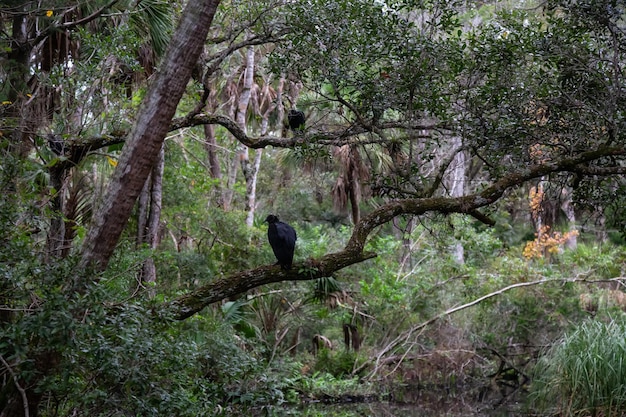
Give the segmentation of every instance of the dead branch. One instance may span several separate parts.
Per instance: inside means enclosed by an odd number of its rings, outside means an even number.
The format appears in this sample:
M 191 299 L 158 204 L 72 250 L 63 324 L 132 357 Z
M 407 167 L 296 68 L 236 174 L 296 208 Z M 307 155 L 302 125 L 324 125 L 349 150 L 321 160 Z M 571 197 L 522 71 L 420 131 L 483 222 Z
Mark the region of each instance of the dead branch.
M 13 370 L 10 365 L 0 353 L 0 360 L 11 376 L 14 382 L 16 388 L 20 394 L 22 398 L 24 414 L 24 417 L 29 417 L 30 413 L 29 408 L 28 398 L 25 390 L 20 384 L 17 376 Z
M 516 283 L 487 294 L 465 304 L 448 309 L 426 321 L 412 327 L 399 335 L 379 352 L 375 358 L 374 368 L 367 377 L 370 378 L 374 377 L 384 365 L 390 363 L 385 359 L 385 355 L 395 350 L 400 344 L 410 344 L 409 339 L 416 333 L 439 320 L 450 315 L 479 304 L 484 301 L 514 289 L 519 288 L 557 282 L 565 283 L 576 282 L 585 282 L 589 283 L 604 282 L 622 282 L 626 277 L 617 277 L 609 279 L 595 280 L 590 280 L 584 277 L 567 278 L 558 279 L 550 278 L 544 278 L 540 280 Z M 368 366 L 366 362 L 361 368 Z M 408 353 L 408 349 L 404 355 L 400 355 L 403 357 Z M 394 359 L 399 355 L 393 355 Z

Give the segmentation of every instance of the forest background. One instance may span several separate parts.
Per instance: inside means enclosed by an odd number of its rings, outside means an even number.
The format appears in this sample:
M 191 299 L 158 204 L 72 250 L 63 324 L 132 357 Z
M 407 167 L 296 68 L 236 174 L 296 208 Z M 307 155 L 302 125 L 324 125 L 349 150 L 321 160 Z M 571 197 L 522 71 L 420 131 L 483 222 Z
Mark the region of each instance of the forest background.
M 0 156 L 0 273 L 0 416 L 73 415 L 225 415 L 318 399 L 402 399 L 397 386 L 446 398 L 472 398 L 490 406 L 524 395 L 534 413 L 570 415 L 581 411 L 612 415 L 626 406 L 626 365 L 624 271 L 625 192 L 625 3 L 617 0 L 514 2 L 317 0 L 219 1 L 45 1 L 5 1 L 0 4 Z M 294 268 L 281 271 L 266 240 L 265 216 L 275 213 L 298 230 Z M 307 115 L 304 128 L 289 129 L 287 114 L 296 108 Z

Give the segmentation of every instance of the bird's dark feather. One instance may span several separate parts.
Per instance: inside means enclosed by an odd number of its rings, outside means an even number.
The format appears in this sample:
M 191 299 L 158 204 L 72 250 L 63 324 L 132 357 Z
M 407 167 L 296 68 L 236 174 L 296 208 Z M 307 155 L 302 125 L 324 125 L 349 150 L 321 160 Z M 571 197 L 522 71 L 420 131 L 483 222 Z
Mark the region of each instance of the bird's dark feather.
M 289 125 L 292 130 L 298 130 L 303 129 L 305 124 L 306 120 L 304 112 L 297 110 L 291 109 L 288 114 L 288 119 Z
M 286 223 L 279 221 L 276 216 L 271 215 L 265 220 L 269 223 L 268 232 L 268 240 L 278 261 L 277 264 L 281 265 L 281 268 L 287 270 L 291 268 L 295 249 L 295 243 L 297 239 L 297 235 L 294 229 Z

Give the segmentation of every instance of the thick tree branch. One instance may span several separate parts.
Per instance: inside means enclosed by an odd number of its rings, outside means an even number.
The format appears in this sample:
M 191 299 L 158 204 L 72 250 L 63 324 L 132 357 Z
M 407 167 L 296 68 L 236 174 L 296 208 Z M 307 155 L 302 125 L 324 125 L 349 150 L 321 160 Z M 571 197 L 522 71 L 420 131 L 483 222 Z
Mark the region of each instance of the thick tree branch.
M 316 260 L 310 259 L 304 262 L 293 264 L 292 269 L 288 271 L 282 269 L 278 266 L 262 266 L 251 270 L 239 272 L 229 276 L 220 278 L 192 292 L 181 297 L 168 305 L 176 318 L 180 320 L 185 319 L 200 311 L 205 307 L 211 304 L 239 294 L 262 285 L 285 281 L 311 280 L 330 276 L 337 271 L 349 266 L 375 257 L 375 253 L 353 253 L 345 250 L 335 253 L 326 255 Z
M 177 319 L 184 319 L 198 312 L 208 305 L 262 285 L 276 282 L 298 280 L 309 280 L 329 276 L 346 267 L 372 258 L 376 254 L 363 252 L 369 236 L 375 228 L 388 222 L 397 216 L 405 214 L 421 215 L 428 212 L 449 213 L 463 213 L 471 215 L 488 224 L 493 224 L 492 220 L 478 212 L 479 208 L 490 205 L 499 199 L 507 189 L 520 185 L 529 180 L 543 176 L 553 172 L 568 171 L 581 164 L 608 156 L 625 155 L 626 150 L 619 148 L 609 148 L 605 147 L 561 160 L 529 167 L 508 175 L 478 193 L 461 197 L 442 197 L 395 200 L 381 206 L 362 218 L 355 226 L 351 237 L 344 250 L 317 259 L 295 264 L 291 271 L 283 271 L 275 266 L 265 266 L 220 278 L 213 282 L 177 299 L 169 305 Z
M 259 149 L 271 146 L 278 148 L 294 148 L 305 143 L 326 146 L 363 145 L 377 143 L 388 143 L 388 139 L 374 138 L 363 139 L 354 137 L 371 131 L 369 129 L 355 125 L 333 131 L 323 132 L 310 132 L 291 138 L 283 138 L 270 136 L 250 137 L 238 126 L 236 122 L 224 116 L 216 115 L 198 114 L 201 104 L 200 102 L 188 115 L 173 119 L 168 131 L 174 131 L 184 128 L 209 124 L 217 124 L 224 127 L 241 143 L 253 149 Z M 130 132 L 118 131 L 110 134 L 85 138 L 74 138 L 64 140 L 64 152 L 60 161 L 54 163 L 60 163 L 59 168 L 68 169 L 77 164 L 90 152 L 109 146 L 126 142 L 127 137 Z M 423 124 L 409 125 L 391 122 L 380 125 L 382 129 L 395 129 L 399 128 L 413 130 L 433 130 L 436 126 L 427 123 Z
M 270 146 L 282 148 L 293 148 L 304 143 L 310 144 L 340 146 L 355 144 L 382 143 L 389 141 L 379 139 L 370 140 L 354 139 L 358 135 L 371 132 L 370 128 L 356 124 L 338 130 L 325 132 L 315 131 L 310 131 L 292 138 L 283 138 L 268 136 L 254 138 L 249 136 L 238 126 L 236 122 L 224 116 L 203 114 L 197 114 L 188 116 L 174 119 L 170 127 L 170 131 L 177 130 L 182 128 L 208 124 L 218 124 L 225 128 L 241 143 L 250 148 L 258 149 Z M 397 123 L 391 122 L 381 124 L 381 129 L 391 129 L 402 128 L 412 130 L 432 130 L 438 126 L 429 123 L 410 125 L 401 125 Z
M 56 141 L 60 147 L 60 151 L 58 157 L 49 162 L 49 167 L 54 170 L 67 170 L 78 164 L 88 153 L 109 146 L 124 143 L 128 132 L 114 132 L 111 134 L 91 137 L 87 139 L 78 138 L 64 141 Z M 55 142 L 55 138 L 51 136 L 47 139 L 51 142 Z
M 506 175 L 479 193 L 453 198 L 440 197 L 417 199 L 405 199 L 393 201 L 378 208 L 362 218 L 355 228 L 346 249 L 357 253 L 362 251 L 367 237 L 373 229 L 392 220 L 396 216 L 403 214 L 421 215 L 428 212 L 437 212 L 445 214 L 454 213 L 463 213 L 475 215 L 477 209 L 490 205 L 499 199 L 507 189 L 520 185 L 528 181 L 554 172 L 573 171 L 582 164 L 608 156 L 621 156 L 626 155 L 626 149 L 617 147 L 602 147 L 595 150 L 584 152 L 574 156 L 530 166 L 526 168 Z
M 622 175 L 626 174 L 626 166 L 610 166 L 606 167 L 594 166 L 577 166 L 572 172 L 580 174 L 586 176 L 605 176 Z

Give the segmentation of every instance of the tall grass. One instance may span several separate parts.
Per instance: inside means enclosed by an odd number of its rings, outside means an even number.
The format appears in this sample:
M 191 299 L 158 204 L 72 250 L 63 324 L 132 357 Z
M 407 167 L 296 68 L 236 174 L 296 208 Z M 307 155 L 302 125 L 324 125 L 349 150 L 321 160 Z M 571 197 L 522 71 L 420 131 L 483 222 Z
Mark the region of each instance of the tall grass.
M 622 415 L 626 409 L 626 321 L 622 318 L 607 322 L 589 321 L 581 324 L 579 328 L 554 345 L 538 363 L 535 370 L 535 376 L 530 395 L 531 405 L 535 411 L 545 415 L 572 416 L 600 416 L 604 417 Z

